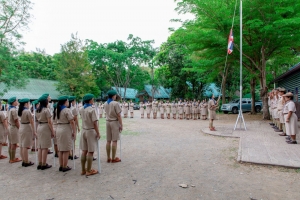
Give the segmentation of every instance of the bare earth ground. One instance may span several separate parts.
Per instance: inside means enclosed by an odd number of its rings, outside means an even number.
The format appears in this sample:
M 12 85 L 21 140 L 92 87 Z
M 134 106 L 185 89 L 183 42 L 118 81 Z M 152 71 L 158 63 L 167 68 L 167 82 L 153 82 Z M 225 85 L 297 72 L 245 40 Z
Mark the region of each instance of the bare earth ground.
M 229 138 L 206 135 L 200 132 L 202 128 L 208 126 L 208 121 L 193 120 L 139 119 L 139 111 L 135 111 L 135 119 L 124 119 L 124 129 L 122 139 L 122 162 L 114 164 L 106 163 L 105 142 L 103 137 L 101 141 L 101 158 L 102 174 L 88 177 L 80 176 L 80 161 L 76 159 L 76 169 L 66 173 L 59 172 L 58 167 L 43 171 L 37 171 L 35 167 L 21 168 L 21 163 L 9 164 L 8 159 L 0 160 L 0 199 L 114 199 L 208 199 L 268 199 L 272 200 L 281 199 L 300 199 L 300 170 L 277 167 L 236 163 L 239 142 L 239 138 Z M 220 120 L 215 122 L 216 127 L 235 123 L 237 115 L 221 115 Z M 252 116 L 245 114 L 245 121 L 260 121 L 261 115 Z M 184 189 L 177 185 L 183 183 L 188 184 L 188 188 Z M 102 119 L 101 124 L 102 135 L 104 135 L 104 122 Z M 53 158 L 49 155 L 48 163 L 53 164 Z M 35 160 L 34 154 L 30 154 L 31 160 Z M 97 169 L 97 162 L 93 162 L 93 167 Z M 7 155 L 6 146 L 3 153 Z M 72 166 L 72 160 L 68 166 Z

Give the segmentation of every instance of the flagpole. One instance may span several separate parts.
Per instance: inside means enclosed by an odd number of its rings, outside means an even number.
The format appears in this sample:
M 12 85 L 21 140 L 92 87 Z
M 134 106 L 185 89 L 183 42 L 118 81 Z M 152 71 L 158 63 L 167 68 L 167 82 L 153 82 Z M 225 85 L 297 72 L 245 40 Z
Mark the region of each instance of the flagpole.
M 242 127 L 242 122 L 244 126 L 244 130 L 247 130 L 244 119 L 242 109 L 242 90 L 243 92 L 242 83 L 243 79 L 242 78 L 242 61 L 243 53 L 242 46 L 243 28 L 242 13 L 243 9 L 242 4 L 242 0 L 240 0 L 240 103 L 239 101 L 240 105 L 239 114 L 235 125 L 234 130 L 236 130 L 237 125 L 240 120 L 240 130 Z

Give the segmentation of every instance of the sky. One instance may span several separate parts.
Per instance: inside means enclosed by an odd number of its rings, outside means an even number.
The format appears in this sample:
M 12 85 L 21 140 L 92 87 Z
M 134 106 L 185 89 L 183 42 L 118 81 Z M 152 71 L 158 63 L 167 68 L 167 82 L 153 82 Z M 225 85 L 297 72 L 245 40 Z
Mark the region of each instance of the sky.
M 176 3 L 174 0 L 31 0 L 34 4 L 32 12 L 33 17 L 29 25 L 29 29 L 23 33 L 23 40 L 26 44 L 24 48 L 27 51 L 35 51 L 37 48 L 45 50 L 47 54 L 52 55 L 60 51 L 60 45 L 65 43 L 70 40 L 72 33 L 77 33 L 80 39 L 90 39 L 100 43 L 104 43 L 113 42 L 117 40 L 126 40 L 130 34 L 143 39 L 141 40 L 155 40 L 154 47 L 159 47 L 171 34 L 168 29 L 169 27 L 180 28 L 180 23 L 169 22 L 172 19 L 192 19 L 193 15 L 180 15 L 175 11 Z

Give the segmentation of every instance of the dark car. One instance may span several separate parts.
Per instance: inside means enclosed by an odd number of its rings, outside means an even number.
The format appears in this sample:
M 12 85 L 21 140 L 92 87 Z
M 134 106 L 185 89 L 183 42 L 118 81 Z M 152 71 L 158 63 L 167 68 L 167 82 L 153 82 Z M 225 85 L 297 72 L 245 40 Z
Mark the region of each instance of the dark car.
M 140 109 L 140 105 L 135 103 L 133 107 L 134 110 L 139 110 Z

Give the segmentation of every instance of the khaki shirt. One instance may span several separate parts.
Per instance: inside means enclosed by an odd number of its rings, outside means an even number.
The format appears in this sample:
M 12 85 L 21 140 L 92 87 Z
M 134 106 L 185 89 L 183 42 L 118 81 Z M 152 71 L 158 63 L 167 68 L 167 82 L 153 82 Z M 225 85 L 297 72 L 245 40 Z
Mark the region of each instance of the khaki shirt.
M 98 121 L 96 113 L 96 110 L 90 106 L 84 109 L 83 107 L 80 111 L 79 111 L 82 117 L 82 125 L 83 129 L 93 129 L 94 127 L 94 122 L 97 121 Z
M 279 96 L 279 98 L 277 102 L 277 108 L 280 112 L 282 110 L 284 106 L 283 103 L 283 97 L 281 96 Z
M 209 99 L 208 105 L 208 109 L 211 110 L 215 111 L 217 108 L 218 107 L 211 107 L 215 105 L 216 105 L 216 101 L 212 99 L 210 101 Z
M 36 116 L 37 120 L 41 123 L 45 123 L 48 122 L 48 118 L 51 118 L 52 116 L 52 115 L 49 109 L 47 108 L 43 108 L 41 112 L 36 114 L 38 115 Z
M 3 111 L 0 111 L 0 124 L 4 122 L 3 121 L 7 119 Z
M 67 124 L 71 122 L 68 122 L 74 119 L 74 116 L 72 114 L 71 109 L 67 108 L 64 108 L 60 113 L 59 120 L 57 117 L 57 123 L 60 124 Z
M 21 121 L 20 119 L 21 123 L 29 123 L 32 118 L 33 118 L 31 113 L 30 110 L 26 109 L 25 108 L 22 112 Z
M 8 123 L 11 125 L 15 126 L 15 120 L 18 119 L 17 110 L 16 108 L 11 108 L 8 112 Z
M 118 102 L 114 101 L 113 101 L 111 102 L 109 103 L 111 104 L 107 104 L 107 101 L 104 105 L 104 109 L 106 112 L 107 113 L 106 118 L 107 121 L 117 121 L 118 119 L 118 114 L 120 114 L 122 110 L 121 109 Z

